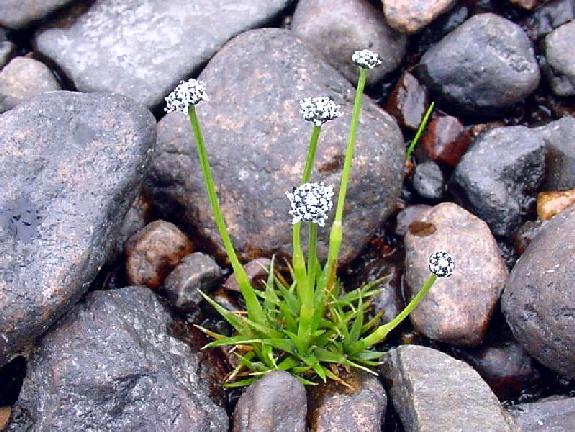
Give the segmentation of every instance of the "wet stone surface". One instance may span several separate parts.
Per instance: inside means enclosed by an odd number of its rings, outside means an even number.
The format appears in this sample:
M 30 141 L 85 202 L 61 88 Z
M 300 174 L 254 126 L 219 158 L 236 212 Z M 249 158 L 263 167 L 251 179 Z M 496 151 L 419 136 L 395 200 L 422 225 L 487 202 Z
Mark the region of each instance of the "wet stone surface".
M 432 200 L 438 200 L 442 197 L 445 187 L 443 175 L 440 167 L 432 161 L 427 161 L 416 166 L 413 178 L 413 186 L 415 190 L 422 198 Z
M 570 54 L 575 43 L 575 22 L 571 22 L 561 26 L 546 36 L 544 44 L 545 58 L 545 71 L 553 91 L 557 96 L 571 96 L 575 95 L 575 58 Z
M 456 0 L 382 0 L 384 12 L 387 20 L 390 25 L 400 31 L 407 33 L 412 33 L 416 32 L 424 27 L 455 4 Z
M 452 167 L 457 165 L 463 155 L 467 150 L 471 142 L 470 134 L 460 121 L 455 117 L 444 115 L 439 115 L 433 117 L 429 123 L 424 134 L 421 139 L 421 147 L 424 152 L 429 158 L 437 163 L 441 163 Z
M 74 0 L 44 0 L 40 1 L 36 0 L 2 0 L 2 9 L 0 12 L 0 25 L 10 28 L 19 29 L 25 27 L 31 23 L 42 18 L 56 9 L 72 2 Z
M 545 150 L 546 154 L 545 163 L 545 176 L 542 187 L 543 191 L 556 191 L 567 190 L 575 188 L 575 118 L 569 117 L 565 117 L 561 119 L 550 123 L 537 129 L 542 138 L 545 143 Z
M 409 72 L 404 72 L 396 84 L 386 104 L 386 110 L 395 117 L 401 127 L 414 130 L 418 128 L 427 108 L 428 102 L 427 92 L 424 86 Z
M 523 26 L 531 39 L 537 40 L 551 32 L 558 27 L 574 19 L 575 17 L 575 3 L 571 0 L 552 0 L 537 9 L 524 20 Z
M 547 398 L 537 402 L 519 404 L 514 406 L 509 409 L 510 414 L 514 417 L 522 432 L 569 432 L 575 430 L 575 398 L 566 398 L 556 397 L 554 398 Z
M 155 120 L 149 112 L 121 96 L 54 92 L 39 97 L 0 115 L 0 162 L 3 168 L 0 172 L 0 268 L 0 335 L 0 365 L 5 364 L 12 356 L 42 333 L 86 292 L 90 283 L 111 254 L 123 217 L 137 194 L 155 139 Z

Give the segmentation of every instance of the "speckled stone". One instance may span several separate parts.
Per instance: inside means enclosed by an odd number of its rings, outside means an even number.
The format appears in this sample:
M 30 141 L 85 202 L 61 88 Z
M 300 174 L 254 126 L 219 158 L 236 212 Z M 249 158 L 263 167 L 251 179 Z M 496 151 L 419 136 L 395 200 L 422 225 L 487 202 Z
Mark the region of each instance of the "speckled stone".
M 450 9 L 456 2 L 456 0 L 382 0 L 384 12 L 388 23 L 394 28 L 405 33 L 414 33 L 420 30 L 431 22 L 438 16 Z
M 54 10 L 72 2 L 74 0 L 2 0 L 0 11 L 0 25 L 10 28 L 16 29 L 20 29 L 27 26 L 34 21 L 41 19 Z
M 575 22 L 570 22 L 561 26 L 549 34 L 545 37 L 544 46 L 546 65 L 544 69 L 549 80 L 554 93 L 559 96 L 570 96 L 575 95 L 575 60 L 572 54 L 572 48 L 575 43 Z

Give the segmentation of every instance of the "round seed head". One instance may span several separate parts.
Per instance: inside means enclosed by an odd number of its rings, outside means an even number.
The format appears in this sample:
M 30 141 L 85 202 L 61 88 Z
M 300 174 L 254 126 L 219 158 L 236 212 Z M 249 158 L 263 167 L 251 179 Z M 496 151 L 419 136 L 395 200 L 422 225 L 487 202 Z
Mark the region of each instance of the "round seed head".
M 372 69 L 381 64 L 382 60 L 378 54 L 370 50 L 364 49 L 365 50 L 355 51 L 352 57 L 352 61 L 360 67 L 367 69 Z
M 301 221 L 306 221 L 318 224 L 322 228 L 333 205 L 332 198 L 334 194 L 333 190 L 333 186 L 326 186 L 322 183 L 306 183 L 292 189 L 293 190 L 285 193 L 290 201 L 291 207 L 289 214 L 293 217 L 292 224 L 298 223 Z
M 341 107 L 334 102 L 330 97 L 310 97 L 300 100 L 300 111 L 305 121 L 313 122 L 315 126 L 320 126 L 327 121 L 335 119 L 342 116 Z
M 447 252 L 439 251 L 432 254 L 429 258 L 429 270 L 434 274 L 439 277 L 449 277 L 452 275 L 455 265 L 453 258 Z
M 190 106 L 195 105 L 204 100 L 208 100 L 208 97 L 206 93 L 204 84 L 194 78 L 187 81 L 181 81 L 175 89 L 165 98 L 166 104 L 165 111 L 168 113 L 178 111 L 187 114 Z

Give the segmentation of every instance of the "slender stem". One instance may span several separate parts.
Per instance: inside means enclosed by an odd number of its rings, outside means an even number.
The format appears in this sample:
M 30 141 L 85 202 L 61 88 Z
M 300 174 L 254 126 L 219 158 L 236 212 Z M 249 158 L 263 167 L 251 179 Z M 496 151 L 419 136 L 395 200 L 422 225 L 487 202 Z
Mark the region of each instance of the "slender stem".
M 409 160 L 423 132 L 426 127 L 432 112 L 436 103 L 432 102 L 428 108 L 422 120 L 417 129 L 416 134 L 409 147 L 406 153 L 406 160 Z
M 388 333 L 398 326 L 404 319 L 408 317 L 411 312 L 416 308 L 426 295 L 435 282 L 437 278 L 436 274 L 431 274 L 424 283 L 422 287 L 419 291 L 406 307 L 391 321 L 379 327 L 372 333 L 360 341 L 363 346 L 362 348 L 365 349 L 384 340 Z
M 349 135 L 344 161 L 336 211 L 334 220 L 330 234 L 327 263 L 325 268 L 324 275 L 327 280 L 326 287 L 330 289 L 335 278 L 336 268 L 337 261 L 343 236 L 342 220 L 345 201 L 355 146 L 357 130 L 361 112 L 362 99 L 367 77 L 367 70 L 360 67 L 359 77 L 357 85 Z
M 219 203 L 210 166 L 209 167 L 208 157 L 198 117 L 194 106 L 190 106 L 188 113 L 189 119 L 191 124 L 196 143 L 197 152 L 203 174 L 208 195 L 214 216 L 216 225 L 224 245 L 226 253 L 234 271 L 234 275 L 246 304 L 249 318 L 256 322 L 263 324 L 266 320 L 263 310 L 251 285 L 248 277 L 243 267 L 238 260 L 236 253 L 228 233 L 223 215 Z
M 302 184 L 310 181 L 315 159 L 317 148 L 318 143 L 321 130 L 321 126 L 314 125 L 310 139 L 310 143 L 308 149 L 308 153 L 306 158 L 306 162 L 303 173 L 302 178 Z

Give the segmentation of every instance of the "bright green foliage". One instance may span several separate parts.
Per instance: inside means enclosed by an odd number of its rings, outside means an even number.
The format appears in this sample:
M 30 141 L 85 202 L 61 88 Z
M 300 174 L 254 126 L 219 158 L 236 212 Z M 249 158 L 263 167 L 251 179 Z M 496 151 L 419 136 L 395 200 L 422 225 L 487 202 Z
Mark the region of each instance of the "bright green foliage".
M 316 256 L 317 228 L 315 223 L 308 222 L 308 257 L 304 255 L 300 240 L 301 222 L 293 225 L 293 258 L 288 281 L 275 272 L 273 263 L 263 287 L 252 287 L 246 274 L 239 262 L 229 238 L 218 202 L 199 123 L 194 106 L 189 107 L 189 115 L 208 192 L 217 225 L 246 305 L 247 313 L 234 313 L 227 310 L 206 295 L 203 296 L 236 331 L 231 337 L 216 334 L 207 329 L 200 328 L 215 340 L 205 347 L 234 346 L 239 364 L 228 379 L 228 387 L 246 386 L 271 370 L 285 370 L 297 377 L 302 383 L 311 385 L 329 379 L 340 381 L 339 373 L 341 369 L 358 368 L 371 372 L 370 367 L 378 366 L 378 361 L 383 353 L 372 351 L 372 347 L 383 340 L 419 303 L 434 283 L 436 276 L 432 274 L 419 292 L 400 315 L 389 323 L 380 325 L 380 313 L 368 320 L 369 300 L 378 292 L 381 279 L 350 292 L 343 292 L 336 274 L 338 256 L 343 236 L 342 222 L 344 205 L 351 168 L 356 134 L 359 122 L 363 92 L 368 71 L 360 67 L 360 72 L 334 221 L 330 232 L 327 262 L 323 267 Z M 302 183 L 310 182 L 321 126 L 315 125 L 312 132 Z

